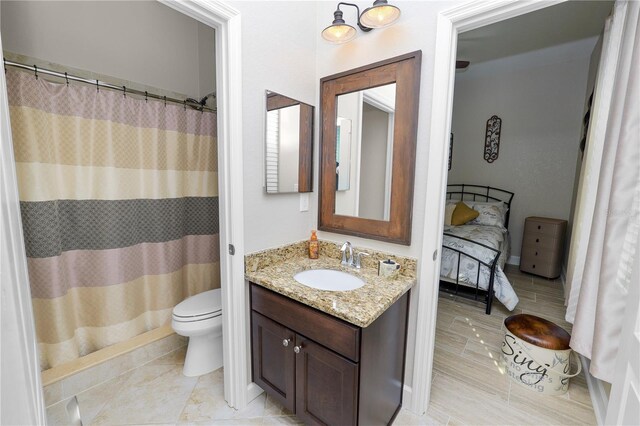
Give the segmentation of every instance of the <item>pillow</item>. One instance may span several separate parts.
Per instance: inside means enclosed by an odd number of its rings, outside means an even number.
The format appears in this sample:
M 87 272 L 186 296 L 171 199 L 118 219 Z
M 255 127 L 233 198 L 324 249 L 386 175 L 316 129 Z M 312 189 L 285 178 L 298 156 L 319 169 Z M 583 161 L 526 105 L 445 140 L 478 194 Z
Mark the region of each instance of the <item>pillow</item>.
M 481 201 L 468 201 L 468 204 L 472 207 L 477 206 L 475 205 L 482 206 L 496 206 L 503 210 L 507 211 L 508 209 L 508 205 L 501 201 L 487 201 L 489 202 Z
M 445 219 L 444 224 L 447 226 L 451 226 L 452 217 L 455 209 L 456 209 L 456 204 L 446 204 L 445 207 Z
M 471 221 L 470 224 L 477 225 L 492 226 L 496 226 L 504 228 L 506 216 L 508 209 L 507 205 L 501 202 L 471 202 L 471 207 L 479 213 L 478 217 Z
M 472 209 L 463 202 L 458 202 L 452 216 L 451 224 L 454 226 L 463 225 L 473 220 L 479 216 L 479 212 Z

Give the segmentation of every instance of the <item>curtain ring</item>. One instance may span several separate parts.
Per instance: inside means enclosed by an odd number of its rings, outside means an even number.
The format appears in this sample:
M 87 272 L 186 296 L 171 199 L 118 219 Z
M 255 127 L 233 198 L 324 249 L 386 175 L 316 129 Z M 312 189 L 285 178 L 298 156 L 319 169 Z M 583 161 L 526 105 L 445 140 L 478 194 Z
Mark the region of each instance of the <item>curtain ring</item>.
M 36 65 L 34 65 L 34 67 L 35 79 L 38 80 L 38 69 Z
M 5 72 L 6 74 L 7 70 L 6 63 L 6 58 L 3 57 L 3 64 Z
M 145 91 L 145 103 L 147 103 L 148 99 L 148 93 L 149 92 Z
M 67 88 L 69 85 L 69 81 L 67 72 L 65 72 L 65 77 Z
M 96 89 L 99 94 L 99 81 L 100 80 L 96 79 Z
M 184 108 L 185 112 L 186 110 L 186 98 L 183 102 Z
M 166 96 L 162 97 L 164 98 L 164 105 L 166 108 L 167 99 L 166 101 L 167 97 Z
M 123 97 L 126 98 L 126 86 L 123 85 Z

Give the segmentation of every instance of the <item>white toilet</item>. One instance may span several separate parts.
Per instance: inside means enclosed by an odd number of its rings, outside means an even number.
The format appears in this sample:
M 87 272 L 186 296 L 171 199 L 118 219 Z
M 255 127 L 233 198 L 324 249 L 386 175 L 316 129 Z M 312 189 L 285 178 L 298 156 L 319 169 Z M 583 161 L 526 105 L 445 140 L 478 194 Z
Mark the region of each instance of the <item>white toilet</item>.
M 183 371 L 183 375 L 192 377 L 205 374 L 223 366 L 222 328 L 221 289 L 214 289 L 197 294 L 184 300 L 173 309 L 172 320 L 172 328 L 178 334 L 189 338 L 188 346 Z

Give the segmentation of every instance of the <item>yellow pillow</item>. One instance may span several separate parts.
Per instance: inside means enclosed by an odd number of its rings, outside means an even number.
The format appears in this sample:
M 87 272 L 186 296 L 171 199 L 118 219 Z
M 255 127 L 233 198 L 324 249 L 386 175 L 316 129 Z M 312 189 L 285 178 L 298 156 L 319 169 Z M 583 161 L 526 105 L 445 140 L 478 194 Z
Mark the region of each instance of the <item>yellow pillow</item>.
M 473 220 L 479 216 L 479 212 L 474 210 L 461 201 L 462 202 L 457 203 L 451 219 L 451 224 L 455 226 L 463 225 Z

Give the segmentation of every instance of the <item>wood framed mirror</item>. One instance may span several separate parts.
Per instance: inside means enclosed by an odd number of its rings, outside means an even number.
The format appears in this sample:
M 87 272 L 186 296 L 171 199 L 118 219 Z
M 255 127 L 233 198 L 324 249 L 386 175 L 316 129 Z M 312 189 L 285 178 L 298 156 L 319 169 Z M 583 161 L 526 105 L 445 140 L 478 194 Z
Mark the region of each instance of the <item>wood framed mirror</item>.
M 320 173 L 318 226 L 320 230 L 358 236 L 406 245 L 410 245 L 420 82 L 421 50 L 320 79 L 321 80 L 320 143 Z

